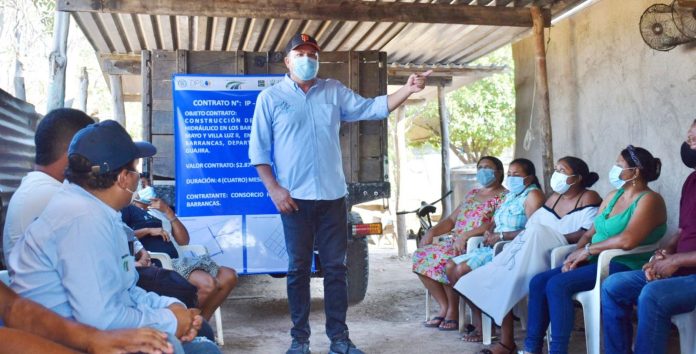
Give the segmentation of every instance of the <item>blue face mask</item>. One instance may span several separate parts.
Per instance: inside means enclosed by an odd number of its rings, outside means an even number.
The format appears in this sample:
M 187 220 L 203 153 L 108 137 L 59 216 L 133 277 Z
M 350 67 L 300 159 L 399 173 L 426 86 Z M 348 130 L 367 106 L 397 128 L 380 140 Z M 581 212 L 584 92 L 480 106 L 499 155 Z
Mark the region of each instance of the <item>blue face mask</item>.
M 624 171 L 622 170 L 631 169 L 635 169 L 633 168 L 628 168 L 624 169 L 617 165 L 614 165 L 609 172 L 608 177 L 610 182 L 615 189 L 619 189 L 623 187 L 625 183 L 636 178 L 635 176 L 634 178 L 627 180 L 623 180 L 620 178 L 620 174 Z
M 495 172 L 493 169 L 487 168 L 482 168 L 477 171 L 477 173 L 476 178 L 479 184 L 480 184 L 484 187 L 488 187 L 495 179 Z
M 295 57 L 291 60 L 293 64 L 292 69 L 293 74 L 298 78 L 303 81 L 308 81 L 314 79 L 317 75 L 319 67 L 318 61 L 305 56 L 302 57 Z
M 524 179 L 528 177 L 512 176 L 508 176 L 507 181 L 508 189 L 511 193 L 518 194 L 525 190 L 526 187 L 524 183 Z

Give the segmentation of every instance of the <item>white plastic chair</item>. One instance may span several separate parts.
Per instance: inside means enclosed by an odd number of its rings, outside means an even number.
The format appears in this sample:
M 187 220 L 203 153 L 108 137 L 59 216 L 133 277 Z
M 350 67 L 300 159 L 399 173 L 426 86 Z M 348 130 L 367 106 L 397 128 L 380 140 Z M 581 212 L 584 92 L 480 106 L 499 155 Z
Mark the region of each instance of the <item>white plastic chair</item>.
M 486 314 L 482 313 L 481 323 L 482 323 L 480 331 L 482 336 L 482 343 L 485 345 L 490 345 L 492 342 L 492 319 Z M 477 248 L 483 245 L 483 236 L 477 236 L 469 238 L 467 245 L 467 250 L 472 249 L 471 247 Z M 494 255 L 496 255 L 502 251 L 506 244 L 507 244 L 511 241 L 499 241 L 493 246 Z M 526 319 L 526 311 L 524 311 L 524 316 L 523 323 Z M 463 298 L 460 298 L 460 303 L 464 302 Z
M 658 248 L 657 243 L 652 245 L 640 246 L 630 250 L 613 249 L 604 251 L 599 254 L 595 286 L 593 289 L 575 294 L 572 298 L 582 304 L 585 329 L 587 354 L 600 354 L 601 322 L 601 284 L 609 274 L 609 266 L 610 262 L 614 257 L 626 255 L 652 252 Z M 553 249 L 551 255 L 551 263 L 552 269 L 561 265 L 565 257 L 574 250 L 577 249 L 577 245 L 567 245 Z M 550 343 L 550 328 L 547 334 L 547 343 Z
M 10 285 L 10 281 L 9 274 L 7 270 L 3 270 L 1 271 L 0 272 L 0 281 L 6 285 L 8 286 Z
M 696 354 L 696 336 L 693 335 L 696 330 L 696 310 L 693 311 L 672 316 L 671 321 L 678 327 L 680 342 L 680 350 L 682 354 Z
M 216 330 L 216 341 L 220 346 L 224 345 L 224 338 L 221 313 L 221 306 L 215 310 L 214 315 Z M 186 245 L 178 247 L 179 251 L 184 254 L 189 252 L 194 255 L 198 255 L 200 256 L 208 254 L 207 249 L 201 245 Z M 157 252 L 149 252 L 151 258 L 159 260 L 162 265 L 162 268 L 167 269 L 173 269 L 172 261 L 168 254 Z

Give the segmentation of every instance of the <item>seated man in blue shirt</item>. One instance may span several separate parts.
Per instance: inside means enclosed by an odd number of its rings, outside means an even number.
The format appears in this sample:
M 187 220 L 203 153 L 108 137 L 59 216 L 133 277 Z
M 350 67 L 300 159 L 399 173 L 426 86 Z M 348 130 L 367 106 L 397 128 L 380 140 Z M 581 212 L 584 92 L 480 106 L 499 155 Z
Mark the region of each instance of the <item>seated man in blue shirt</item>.
M 9 264 L 13 272 L 12 288 L 20 295 L 31 299 L 68 318 L 102 329 L 151 327 L 175 336 L 183 342 L 193 341 L 202 321 L 197 309 L 188 309 L 177 300 L 146 292 L 135 285 L 137 280 L 133 258 L 129 253 L 127 237 L 118 211 L 133 199 L 139 175 L 135 170 L 137 159 L 154 155 L 156 150 L 150 143 L 134 143 L 124 128 L 114 121 L 106 121 L 85 127 L 75 135 L 68 149 L 68 167 L 65 173 L 68 183 L 53 197 L 37 220 L 33 222 L 17 243 L 9 258 Z M 194 342 L 184 348 L 188 352 L 196 352 L 199 340 Z
M 347 191 L 342 165 L 339 131 L 341 122 L 350 122 L 371 119 L 384 119 L 413 93 L 421 91 L 424 87 L 426 78 L 432 71 L 411 75 L 404 86 L 392 94 L 369 99 L 360 96 L 336 80 L 318 78 L 320 47 L 310 35 L 297 33 L 287 44 L 285 62 L 289 72 L 282 81 L 266 89 L 259 94 L 255 108 L 249 145 L 249 157 L 281 215 L 289 261 L 287 280 L 288 299 L 293 326 L 291 333 L 293 340 L 287 354 L 305 354 L 310 352 L 309 345 L 310 273 L 314 244 L 318 248 L 324 279 L 324 296 L 326 319 L 326 333 L 331 341 L 329 354 L 363 354 L 350 340 L 346 323 L 347 293 L 345 260 L 347 247 L 347 214 L 345 198 Z

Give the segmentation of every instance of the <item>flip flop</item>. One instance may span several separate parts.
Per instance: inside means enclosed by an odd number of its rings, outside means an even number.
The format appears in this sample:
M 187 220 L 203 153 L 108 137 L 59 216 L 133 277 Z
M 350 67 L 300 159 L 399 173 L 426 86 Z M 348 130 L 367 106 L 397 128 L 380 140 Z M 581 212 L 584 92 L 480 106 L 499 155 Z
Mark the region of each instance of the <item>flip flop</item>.
M 443 320 L 437 328 L 441 331 L 456 331 L 459 329 L 459 325 L 458 320 Z
M 438 317 L 434 317 L 430 320 L 425 322 L 424 325 L 425 327 L 430 328 L 434 328 L 439 327 L 439 326 L 445 319 L 444 317 L 436 316 Z M 435 323 L 431 323 L 431 321 L 438 321 Z

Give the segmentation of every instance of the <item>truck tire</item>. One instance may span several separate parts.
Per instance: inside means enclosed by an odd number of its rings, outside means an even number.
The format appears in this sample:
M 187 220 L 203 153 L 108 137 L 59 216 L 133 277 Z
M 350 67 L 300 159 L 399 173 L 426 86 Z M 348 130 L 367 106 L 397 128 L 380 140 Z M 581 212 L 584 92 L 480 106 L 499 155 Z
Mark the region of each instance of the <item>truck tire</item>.
M 367 289 L 369 273 L 368 246 L 366 238 L 353 238 L 350 226 L 348 232 L 348 240 L 346 261 L 347 269 L 347 281 L 348 301 L 350 305 L 356 304 L 362 301 L 365 297 Z M 359 214 L 351 212 L 349 216 L 349 224 L 363 223 Z

